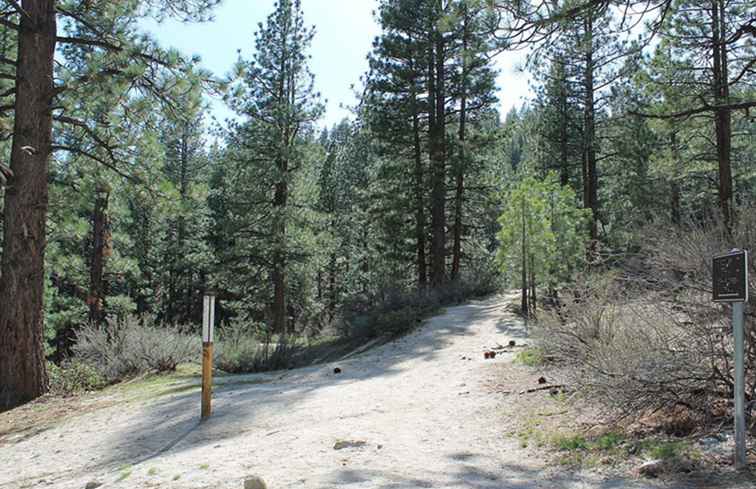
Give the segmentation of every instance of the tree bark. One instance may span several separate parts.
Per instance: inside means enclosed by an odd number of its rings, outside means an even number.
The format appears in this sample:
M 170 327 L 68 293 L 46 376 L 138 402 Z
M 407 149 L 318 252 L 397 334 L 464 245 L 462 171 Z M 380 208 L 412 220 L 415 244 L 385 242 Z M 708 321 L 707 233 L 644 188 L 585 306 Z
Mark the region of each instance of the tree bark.
M 566 187 L 569 183 L 569 174 L 568 131 L 567 120 L 568 114 L 567 91 L 567 83 L 565 70 L 563 62 L 559 61 L 559 111 L 560 167 L 560 184 Z
M 733 188 L 731 162 L 731 110 L 725 106 L 729 103 L 728 64 L 728 57 L 726 44 L 725 15 L 725 7 L 722 0 L 712 0 L 712 36 L 713 62 L 712 91 L 717 104 L 720 108 L 716 110 L 715 118 L 716 145 L 718 160 L 718 192 L 719 204 L 724 224 L 729 231 L 731 231 L 733 218 L 732 214 Z
M 521 265 L 521 313 L 524 317 L 528 317 L 529 313 L 528 288 L 528 283 L 527 240 L 526 211 L 525 198 L 523 195 L 521 205 L 522 228 L 521 239 L 522 246 L 521 255 L 522 260 Z
M 422 159 L 422 150 L 420 138 L 420 118 L 417 100 L 417 94 L 416 81 L 414 78 L 409 82 L 412 84 L 411 91 L 411 108 L 413 120 L 413 144 L 414 148 L 415 208 L 415 229 L 418 287 L 422 289 L 427 286 L 426 239 L 426 224 L 424 194 L 425 190 L 424 183 L 424 167 Z M 414 71 L 414 65 L 410 67 Z
M 54 96 L 53 63 L 56 41 L 55 0 L 22 0 L 25 15 L 21 15 L 15 85 L 15 115 L 10 167 L 15 175 L 9 180 L 4 199 L 4 218 L 2 272 L 0 283 L 0 410 L 14 407 L 42 395 L 48 388 L 43 344 L 44 328 L 44 259 L 46 244 L 46 221 L 48 202 L 48 162 L 51 151 L 52 129 L 52 100 Z
M 430 102 L 434 107 L 430 129 L 431 191 L 431 283 L 435 288 L 444 284 L 446 280 L 446 174 L 445 147 L 445 49 L 443 36 L 435 22 L 432 29 L 431 57 L 429 65 L 431 74 L 429 92 Z M 443 10 L 443 0 L 438 0 L 437 10 L 440 15 Z
M 467 55 L 469 33 L 468 32 L 468 24 L 467 7 L 464 6 L 463 34 L 462 45 L 462 85 L 460 107 L 459 131 L 458 136 L 460 148 L 458 161 L 456 167 L 454 223 L 453 228 L 453 238 L 452 261 L 451 280 L 456 281 L 459 277 L 461 268 L 463 213 L 464 181 L 466 166 L 466 150 L 465 146 L 466 136 L 467 96 L 467 84 L 468 72 L 466 59 Z
M 105 318 L 104 311 L 105 289 L 104 272 L 105 264 L 110 248 L 110 235 L 107 211 L 109 199 L 109 189 L 98 188 L 96 192 L 95 205 L 92 220 L 92 246 L 90 262 L 90 288 L 87 300 L 89 307 L 89 323 L 102 327 Z
M 288 186 L 286 181 L 281 181 L 275 185 L 275 191 L 274 206 L 276 215 L 273 228 L 274 236 L 274 243 L 272 279 L 274 288 L 273 319 L 274 330 L 280 334 L 287 335 L 286 280 L 286 259 L 285 240 L 286 228 L 284 214 L 287 201 L 288 191 Z
M 330 256 L 329 271 L 329 291 L 328 314 L 329 324 L 334 320 L 337 303 L 337 288 L 336 284 L 337 266 L 337 257 L 335 252 L 332 252 Z
M 584 20 L 585 37 L 584 41 L 585 57 L 584 88 L 584 181 L 584 207 L 591 210 L 592 214 L 590 236 L 592 243 L 590 248 L 594 249 L 598 238 L 598 196 L 597 192 L 598 180 L 596 165 L 595 130 L 595 106 L 594 98 L 595 92 L 594 82 L 593 39 L 593 18 L 589 13 Z
M 678 225 L 681 223 L 681 211 L 680 207 L 681 201 L 681 194 L 679 182 L 679 176 L 681 165 L 678 142 L 677 141 L 677 133 L 673 131 L 670 136 L 673 156 L 673 164 L 674 170 L 673 177 L 670 183 L 670 204 L 671 220 L 673 224 Z

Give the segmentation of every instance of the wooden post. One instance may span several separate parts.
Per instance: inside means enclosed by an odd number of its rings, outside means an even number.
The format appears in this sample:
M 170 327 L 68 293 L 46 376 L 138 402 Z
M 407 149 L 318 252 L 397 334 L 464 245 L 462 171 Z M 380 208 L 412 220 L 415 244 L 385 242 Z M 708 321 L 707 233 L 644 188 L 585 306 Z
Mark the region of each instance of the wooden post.
M 205 420 L 211 416 L 212 390 L 213 356 L 215 297 L 213 293 L 209 292 L 204 296 L 203 311 L 203 334 L 202 369 L 201 420 Z

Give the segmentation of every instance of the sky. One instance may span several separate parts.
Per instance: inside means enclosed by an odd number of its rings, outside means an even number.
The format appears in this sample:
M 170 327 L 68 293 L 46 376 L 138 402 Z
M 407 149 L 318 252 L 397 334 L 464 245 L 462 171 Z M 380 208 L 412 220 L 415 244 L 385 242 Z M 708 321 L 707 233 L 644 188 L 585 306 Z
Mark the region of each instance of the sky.
M 352 86 L 360 88 L 359 78 L 369 69 L 366 57 L 372 47 L 373 39 L 380 34 L 380 29 L 373 18 L 376 0 L 302 0 L 306 24 L 316 26 L 316 33 L 310 51 L 312 57 L 310 69 L 315 75 L 316 88 L 326 100 L 326 111 L 321 124 L 331 127 L 350 114 L 347 107 L 355 105 L 357 100 Z M 228 75 L 237 58 L 239 49 L 246 60 L 253 55 L 253 36 L 259 22 L 264 22 L 273 9 L 274 0 L 224 0 L 216 10 L 213 23 L 187 24 L 171 21 L 160 24 L 148 23 L 144 26 L 166 47 L 175 47 L 183 53 L 200 56 L 202 66 L 218 76 Z M 500 72 L 498 80 L 501 115 L 514 106 L 519 107 L 529 94 L 527 74 L 519 71 L 518 67 L 524 59 L 522 53 L 503 53 L 495 59 Z M 221 121 L 232 115 L 220 100 L 211 103 L 213 115 Z

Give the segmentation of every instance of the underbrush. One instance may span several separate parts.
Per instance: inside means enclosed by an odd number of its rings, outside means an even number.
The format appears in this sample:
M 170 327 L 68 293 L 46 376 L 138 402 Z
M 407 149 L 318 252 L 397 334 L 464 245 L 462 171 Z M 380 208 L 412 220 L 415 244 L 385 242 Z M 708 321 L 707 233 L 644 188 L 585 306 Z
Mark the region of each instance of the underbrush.
M 528 347 L 517 353 L 514 358 L 514 363 L 525 365 L 530 367 L 534 367 L 544 365 L 546 361 L 543 350 L 538 347 Z
M 731 234 L 717 223 L 651 227 L 644 229 L 641 246 L 627 259 L 613 258 L 613 262 L 578 277 L 573 286 L 560 291 L 559 300 L 541 310 L 531 330 L 536 346 L 518 353 L 515 361 L 524 365 L 541 367 L 544 361 L 559 369 L 570 391 L 601 412 L 602 420 L 615 428 L 618 436 L 589 437 L 575 425 L 576 432 L 554 430 L 551 435 L 533 420 L 518 435 L 521 443 L 552 448 L 560 463 L 584 467 L 599 464 L 613 464 L 631 460 L 641 464 L 649 460 L 662 461 L 660 471 L 685 471 L 699 464 L 702 455 L 695 440 L 707 433 L 729 430 L 733 415 L 733 344 L 730 305 L 714 304 L 711 299 L 712 257 L 731 248 L 753 249 L 756 245 L 756 209 L 741 211 Z M 746 422 L 752 436 L 756 431 L 753 409 L 756 405 L 756 334 L 754 309 L 746 305 Z M 751 289 L 755 285 L 756 269 L 753 260 L 750 264 Z
M 215 366 L 228 373 L 249 373 L 284 369 L 292 367 L 294 356 L 301 346 L 299 340 L 292 338 L 274 338 L 268 335 L 261 335 L 261 326 L 242 320 L 235 320 L 224 326 L 221 330 L 219 340 L 215 346 Z
M 445 306 L 459 304 L 467 300 L 488 295 L 496 291 L 498 287 L 494 277 L 484 277 L 476 280 L 464 279 L 440 288 L 410 291 L 393 287 L 385 288 L 372 297 L 354 300 L 346 304 L 342 310 L 342 319 L 339 325 L 339 333 L 345 337 L 374 338 L 380 336 L 400 336 L 413 330 L 426 318 L 437 313 Z
M 200 353 L 200 344 L 198 338 L 185 332 L 181 327 L 159 324 L 150 317 L 128 316 L 122 319 L 111 321 L 103 328 L 92 326 L 84 326 L 77 333 L 77 342 L 73 349 L 76 361 L 95 369 L 110 383 L 119 381 L 138 375 L 152 372 L 157 373 L 175 371 L 177 366 L 182 363 L 197 361 Z
M 496 289 L 495 282 L 489 275 L 481 274 L 477 281 L 461 280 L 442 288 L 411 292 L 400 288 L 385 287 L 372 297 L 353 300 L 341 308 L 335 337 L 274 335 L 262 324 L 242 316 L 218 327 L 218 340 L 215 344 L 214 363 L 216 368 L 230 374 L 251 373 L 295 368 L 338 358 L 378 338 L 399 336 L 412 330 L 424 319 L 440 311 L 444 305 L 460 303 L 469 298 L 489 294 Z M 84 326 L 77 333 L 77 344 L 73 347 L 74 359 L 59 366 L 51 365 L 51 388 L 56 393 L 67 394 L 94 389 L 140 375 L 150 373 L 174 372 L 179 364 L 197 362 L 200 356 L 200 342 L 198 334 L 189 334 L 187 328 L 161 324 L 151 317 L 128 316 L 108 323 L 105 327 Z
M 756 246 L 756 212 L 740 212 L 741 218 L 731 236 L 717 223 L 698 225 L 646 229 L 644 239 L 647 246 L 632 270 L 617 269 L 580 277 L 575 286 L 561 293 L 559 305 L 543 312 L 534 330 L 538 345 L 549 358 L 554 358 L 568 373 L 573 387 L 614 410 L 619 416 L 637 418 L 656 412 L 677 412 L 673 418 L 686 418 L 686 422 L 674 428 L 675 434 L 686 435 L 712 422 L 732 418 L 728 402 L 734 395 L 733 348 L 730 306 L 713 303 L 711 299 L 711 257 L 735 246 L 748 249 Z M 756 330 L 753 326 L 754 311 L 747 306 L 746 343 L 746 414 L 749 426 L 753 408 L 756 403 Z M 751 261 L 752 281 L 756 269 Z
M 403 335 L 413 330 L 425 319 L 441 311 L 444 306 L 463 302 L 470 298 L 488 295 L 496 290 L 496 277 L 482 273 L 476 280 L 461 280 L 441 288 L 413 291 L 398 287 L 384 287 L 372 296 L 355 298 L 342 306 L 336 319 L 335 337 L 318 336 L 306 337 L 289 336 L 285 338 L 272 335 L 264 326 L 242 318 L 228 323 L 221 328 L 215 354 L 216 366 L 225 372 L 234 373 L 249 373 L 294 368 L 338 358 L 372 342 Z
M 70 359 L 65 361 L 60 365 L 49 362 L 47 366 L 50 392 L 55 395 L 68 396 L 101 389 L 107 385 L 108 381 L 102 373 L 95 367 L 76 359 Z
M 521 421 L 521 426 L 516 436 L 522 448 L 532 447 L 546 450 L 547 456 L 553 463 L 575 469 L 590 469 L 600 467 L 632 467 L 651 460 L 663 463 L 665 471 L 672 472 L 690 469 L 692 464 L 702 459 L 701 451 L 690 440 L 661 435 L 636 436 L 626 433 L 622 428 L 596 435 L 588 435 L 569 424 L 557 424 L 548 422 L 545 416 L 531 415 Z

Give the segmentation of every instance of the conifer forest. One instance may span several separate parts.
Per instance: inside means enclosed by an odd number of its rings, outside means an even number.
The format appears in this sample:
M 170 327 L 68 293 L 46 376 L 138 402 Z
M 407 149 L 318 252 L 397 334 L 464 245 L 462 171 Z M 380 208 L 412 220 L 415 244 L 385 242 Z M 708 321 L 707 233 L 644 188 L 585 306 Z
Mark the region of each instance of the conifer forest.
M 233 373 L 283 369 L 308 364 L 319 351 L 402 334 L 444 307 L 514 289 L 516 313 L 547 331 L 542 348 L 546 356 L 595 368 L 581 377 L 586 388 L 628 412 L 670 404 L 699 408 L 701 399 L 729 398 L 732 391 L 729 336 L 722 334 L 727 311 L 711 303 L 711 257 L 719 252 L 756 246 L 756 3 L 752 0 L 369 0 L 378 29 L 360 79 L 345 79 L 357 97 L 348 117 L 331 126 L 324 123 L 326 101 L 311 63 L 311 47 L 320 30 L 307 19 L 303 4 L 330 0 L 277 0 L 262 24 L 249 24 L 248 44 L 229 73 L 211 73 L 188 48 L 164 45 L 142 27 L 147 22 L 209 23 L 224 0 L 1 0 L 0 9 L 0 412 L 30 402 L 75 375 L 109 384 L 149 371 L 170 371 L 183 362 L 197 360 L 205 293 L 217 295 L 218 366 Z M 640 343 L 618 331 L 594 342 L 608 329 L 606 308 L 619 303 L 635 305 L 639 323 L 655 324 Z M 530 96 L 501 111 L 511 93 L 500 81 L 500 60 L 519 55 L 530 82 Z M 748 325 L 746 351 L 748 417 L 756 401 L 756 330 Z M 683 337 L 659 375 L 645 376 L 653 354 Z M 621 381 L 606 372 L 637 368 Z M 219 104 L 231 115 L 222 120 L 211 115 Z M 636 363 L 623 355 L 632 350 L 645 360 Z

